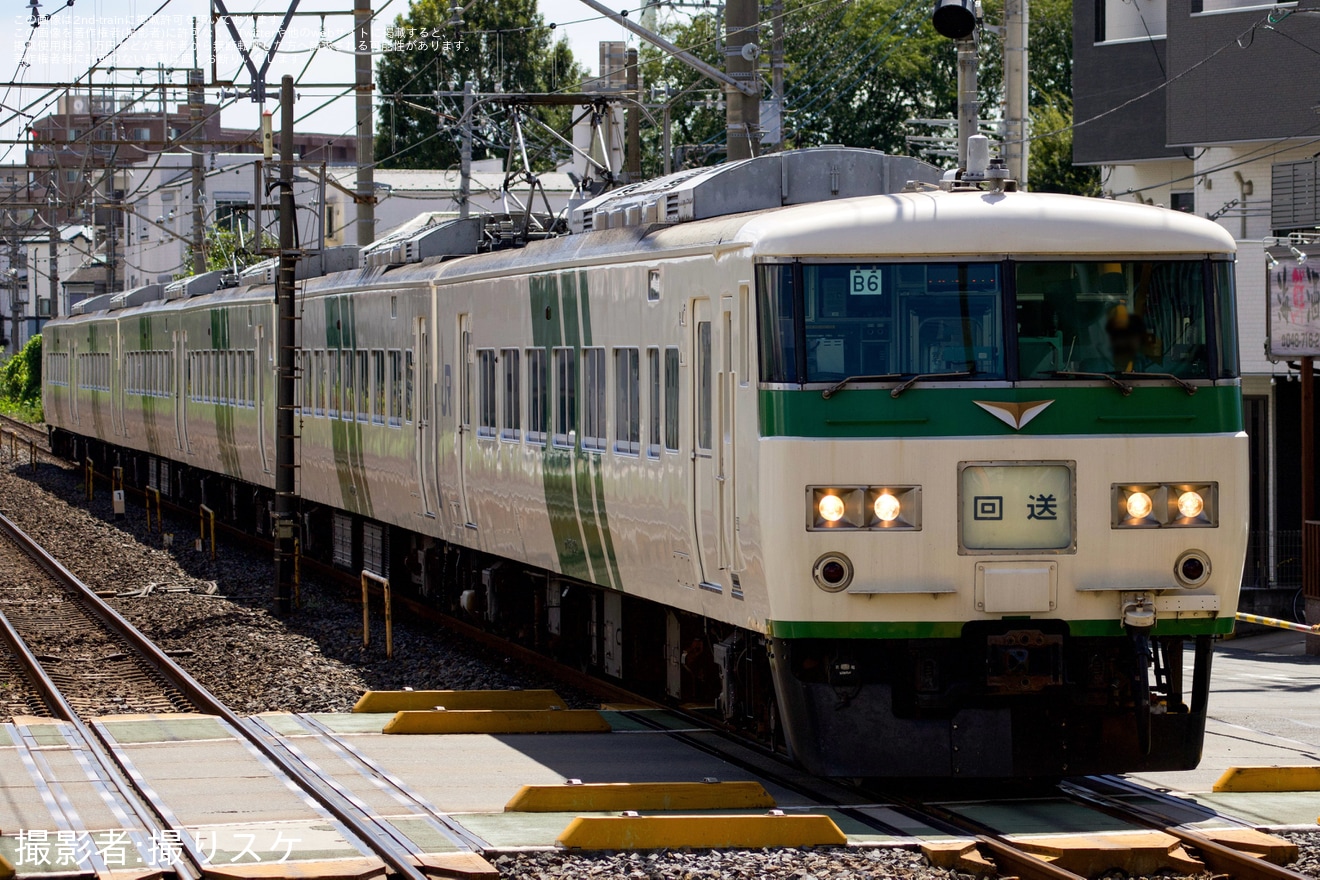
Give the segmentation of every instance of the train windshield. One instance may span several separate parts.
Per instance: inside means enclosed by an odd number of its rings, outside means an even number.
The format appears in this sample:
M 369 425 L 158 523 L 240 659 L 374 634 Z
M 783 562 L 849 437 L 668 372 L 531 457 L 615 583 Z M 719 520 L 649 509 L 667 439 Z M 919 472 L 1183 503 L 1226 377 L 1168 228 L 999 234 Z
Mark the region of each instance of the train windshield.
M 1181 381 L 1237 374 L 1231 264 L 1191 260 L 1101 261 L 1007 261 L 999 262 L 854 262 L 764 264 L 758 267 L 759 338 L 761 381 L 776 383 L 832 383 L 844 381 L 904 381 L 912 377 L 984 380 L 1056 380 L 1082 378 L 1079 374 L 1165 376 Z
M 995 263 L 834 263 L 760 266 L 761 350 L 762 379 L 773 382 L 837 382 L 850 377 L 901 378 L 917 375 L 988 378 L 1004 378 L 1001 265 Z
M 1158 261 L 1020 262 L 1015 265 L 1019 373 L 1022 379 L 1049 378 L 1073 372 L 1090 372 L 1114 375 L 1147 373 L 1202 379 L 1211 377 L 1206 263 L 1200 260 Z

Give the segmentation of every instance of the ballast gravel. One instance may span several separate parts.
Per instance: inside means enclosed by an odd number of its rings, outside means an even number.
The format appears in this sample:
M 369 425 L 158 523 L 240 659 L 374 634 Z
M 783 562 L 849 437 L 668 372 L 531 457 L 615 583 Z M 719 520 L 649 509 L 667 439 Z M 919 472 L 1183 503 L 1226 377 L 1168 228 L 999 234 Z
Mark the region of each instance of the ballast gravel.
M 32 473 L 25 453 L 15 458 L 0 444 L 0 510 L 59 557 L 81 580 L 109 595 L 108 602 L 179 661 L 195 677 L 237 712 L 347 712 L 365 689 L 556 688 L 570 705 L 589 705 L 591 700 L 505 657 L 444 630 L 396 616 L 394 634 L 395 661 L 384 658 L 382 619 L 375 617 L 371 648 L 361 646 L 361 610 L 314 582 L 302 584 L 299 609 L 285 619 L 271 613 L 271 564 L 248 551 L 222 546 L 213 562 L 208 547 L 196 550 L 197 522 L 167 517 L 163 530 L 148 525 L 141 507 L 130 504 L 126 517 L 113 516 L 110 493 L 99 483 L 92 502 L 86 501 L 80 470 L 44 462 Z M 501 877 L 516 880 L 565 880 L 581 878 L 652 880 L 942 880 L 956 873 L 931 866 L 918 851 L 899 849 L 798 849 L 576 854 L 560 852 L 528 852 L 491 858 Z M 1293 869 L 1320 880 L 1320 834 L 1288 834 L 1302 852 Z M 0 721 L 10 720 L 0 699 Z M 0 671 L 0 695 L 5 689 L 5 675 Z

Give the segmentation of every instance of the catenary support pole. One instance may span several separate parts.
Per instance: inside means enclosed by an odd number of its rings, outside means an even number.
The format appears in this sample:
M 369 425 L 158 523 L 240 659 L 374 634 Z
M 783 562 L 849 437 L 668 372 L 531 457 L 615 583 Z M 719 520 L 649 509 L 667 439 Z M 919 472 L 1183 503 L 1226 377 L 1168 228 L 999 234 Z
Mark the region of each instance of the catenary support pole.
M 1029 148 L 1028 73 L 1028 52 L 1029 0 L 1005 0 L 1004 9 L 1004 116 L 1005 123 L 1004 152 L 1009 177 L 1017 181 L 1020 188 L 1025 189 L 1027 184 Z
M 957 116 L 958 126 L 958 159 L 960 168 L 967 168 L 968 139 L 978 133 L 979 121 L 978 82 L 978 42 L 974 34 L 967 38 L 957 40 L 957 76 L 958 98 Z
M 626 111 L 626 182 L 634 182 L 641 180 L 640 107 L 635 105 L 629 105 Z M 641 97 L 639 85 L 638 54 L 636 48 L 629 48 L 626 53 L 626 86 L 628 96 L 640 105 Z
M 461 125 L 460 140 L 459 216 L 463 219 L 468 219 L 471 187 L 470 182 L 472 155 L 473 126 L 471 110 L 475 99 L 475 84 L 468 80 L 464 83 L 463 102 L 463 113 Z
M 196 276 L 207 272 L 207 263 L 204 248 L 204 158 L 201 148 L 193 146 L 191 158 L 192 226 L 191 237 L 193 256 L 192 270 Z M 188 103 L 190 138 L 198 137 L 203 114 L 204 97 L 203 82 L 203 71 L 195 69 L 189 71 Z
M 760 85 L 756 69 L 759 10 L 758 0 L 727 0 L 725 11 L 725 65 L 727 75 L 739 83 L 754 87 Z M 727 155 L 729 160 L 747 159 L 759 154 L 760 130 L 759 89 L 749 89 L 751 93 L 728 87 L 726 94 Z
M 370 0 L 354 0 L 355 41 L 356 125 L 356 147 L 357 167 L 356 191 L 357 245 L 363 247 L 375 240 L 374 150 L 372 116 L 372 101 L 373 91 L 371 43 L 371 15 Z
M 294 556 L 297 543 L 296 490 L 295 383 L 296 346 L 294 288 L 297 243 L 294 238 L 294 219 L 296 208 L 293 186 L 294 166 L 293 146 L 294 104 L 293 77 L 285 74 L 281 83 L 281 115 L 279 185 L 280 194 L 279 235 L 279 257 L 277 281 L 277 370 L 275 512 L 274 516 L 276 592 L 276 610 L 285 616 L 292 610 Z

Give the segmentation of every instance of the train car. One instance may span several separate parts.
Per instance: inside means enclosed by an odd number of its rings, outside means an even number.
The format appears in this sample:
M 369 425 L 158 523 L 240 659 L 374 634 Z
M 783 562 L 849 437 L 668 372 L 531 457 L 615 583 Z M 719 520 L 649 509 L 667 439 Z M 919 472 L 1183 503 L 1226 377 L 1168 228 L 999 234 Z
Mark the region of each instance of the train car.
M 1208 220 L 1137 204 L 1015 191 L 1010 183 L 943 180 L 930 166 L 860 150 L 827 148 L 766 156 L 623 188 L 575 209 L 572 233 L 520 244 L 517 219 L 431 222 L 363 251 L 358 268 L 300 282 L 299 484 L 305 552 L 347 569 L 369 568 L 422 598 L 569 661 L 673 700 L 709 704 L 727 720 L 784 745 L 809 771 L 843 777 L 1033 777 L 1194 767 L 1200 758 L 1214 637 L 1231 631 L 1246 542 L 1247 456 L 1238 378 L 1232 237 Z M 167 479 L 171 496 L 210 505 L 259 531 L 267 527 L 273 479 L 272 289 L 259 284 L 51 321 L 46 359 L 52 428 L 64 449 L 124 464 L 140 479 Z M 83 339 L 129 335 L 154 313 L 170 313 L 185 331 L 161 363 L 177 416 L 146 447 L 113 434 L 116 398 L 83 381 Z

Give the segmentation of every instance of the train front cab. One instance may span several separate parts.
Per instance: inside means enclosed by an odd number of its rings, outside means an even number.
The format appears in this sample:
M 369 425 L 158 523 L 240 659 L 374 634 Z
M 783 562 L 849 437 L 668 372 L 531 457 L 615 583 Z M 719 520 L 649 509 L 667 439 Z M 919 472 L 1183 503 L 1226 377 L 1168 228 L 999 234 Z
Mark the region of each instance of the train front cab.
M 760 267 L 758 296 L 762 378 L 759 474 L 764 511 L 762 544 L 772 610 L 768 646 L 783 726 L 794 757 L 814 772 L 843 777 L 1035 777 L 1196 767 L 1202 748 L 1213 636 L 1231 631 L 1245 542 L 1246 454 L 1232 325 L 1231 262 L 1073 259 L 1043 263 L 784 263 Z M 1102 331 L 1120 314 L 1149 328 L 1135 344 L 1150 365 L 1113 368 L 1114 351 L 1082 350 L 1087 327 L 1063 326 L 1041 306 L 1040 288 L 1057 277 L 1072 280 L 1074 317 Z

